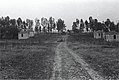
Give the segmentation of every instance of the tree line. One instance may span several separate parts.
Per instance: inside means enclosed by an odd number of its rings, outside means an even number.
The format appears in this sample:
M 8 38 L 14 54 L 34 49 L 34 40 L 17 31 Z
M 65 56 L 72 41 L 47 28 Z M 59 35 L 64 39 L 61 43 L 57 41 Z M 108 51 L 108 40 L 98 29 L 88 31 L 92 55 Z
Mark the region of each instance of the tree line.
M 32 29 L 33 24 L 33 20 L 27 19 L 24 21 L 19 17 L 18 19 L 10 19 L 10 17 L 8 16 L 6 17 L 1 17 L 0 20 L 0 39 L 17 39 L 18 37 L 18 33 L 23 30 L 24 30 L 24 31 L 28 29 Z
M 49 32 L 47 33 L 54 31 L 52 30 L 57 30 L 59 32 L 63 32 L 66 28 L 66 24 L 65 26 L 64 20 L 61 19 L 61 18 L 56 21 L 55 20 L 53 17 L 49 17 L 49 19 L 42 17 L 40 21 L 37 17 L 35 20 L 36 25 L 35 26 L 35 31 L 38 32 L 42 32 L 46 33 Z
M 58 30 L 58 32 L 63 32 L 63 31 L 66 27 L 64 21 L 65 20 L 59 19 L 56 21 L 55 20 L 53 17 L 51 17 L 48 19 L 43 17 L 43 19 L 42 17 L 40 22 L 40 19 L 36 18 L 35 21 L 35 25 L 34 22 L 34 21 L 30 19 L 22 20 L 23 19 L 19 17 L 18 19 L 10 19 L 10 17 L 8 16 L 6 17 L 1 17 L 0 20 L 0 39 L 17 39 L 18 37 L 18 33 L 22 31 L 24 31 L 33 30 L 33 26 L 34 24 L 35 26 L 35 31 L 38 32 L 44 32 L 44 33 L 48 32 L 52 32 L 52 30 Z
M 101 22 L 97 20 L 99 19 L 93 19 L 91 15 L 89 18 L 89 22 L 88 20 L 83 21 L 83 19 L 79 20 L 80 19 L 76 19 L 75 23 L 74 21 L 72 27 L 73 32 L 77 33 L 80 32 L 84 32 L 84 27 L 87 32 L 91 31 L 92 32 L 100 30 L 106 32 L 112 31 L 119 32 L 119 22 L 116 24 L 112 21 L 110 19 L 106 19 L 108 20 Z

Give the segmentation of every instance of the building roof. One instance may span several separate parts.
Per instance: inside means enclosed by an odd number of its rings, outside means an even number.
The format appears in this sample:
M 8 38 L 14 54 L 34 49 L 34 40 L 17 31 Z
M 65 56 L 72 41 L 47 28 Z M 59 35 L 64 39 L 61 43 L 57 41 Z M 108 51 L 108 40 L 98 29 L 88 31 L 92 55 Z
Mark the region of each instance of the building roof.
M 28 33 L 28 31 L 20 31 L 19 33 L 21 34 Z
M 94 32 L 96 33 L 103 33 L 103 31 L 99 30 L 97 31 Z
M 105 32 L 106 35 L 119 35 L 119 32 L 112 31 L 110 32 Z
M 29 32 L 34 32 L 33 29 L 28 29 Z

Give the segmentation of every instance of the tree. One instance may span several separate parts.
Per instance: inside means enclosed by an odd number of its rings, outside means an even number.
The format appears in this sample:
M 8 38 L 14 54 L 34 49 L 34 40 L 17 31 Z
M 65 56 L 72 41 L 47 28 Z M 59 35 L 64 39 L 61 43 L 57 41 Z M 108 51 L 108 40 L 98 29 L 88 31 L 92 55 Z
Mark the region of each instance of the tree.
M 79 19 L 76 19 L 76 24 L 80 25 L 79 24 Z
M 111 21 L 110 25 L 109 29 L 111 30 L 109 31 L 116 31 L 116 26 L 113 21 L 112 23 Z
M 108 30 L 109 31 L 110 31 L 110 27 L 111 23 L 110 19 L 107 19 L 105 22 L 106 27 Z
M 22 29 L 26 30 L 27 28 L 26 27 L 26 23 L 27 22 L 23 21 L 23 25 Z
M 5 25 L 8 26 L 9 24 L 10 17 L 8 16 L 6 17 L 5 18 Z
M 73 22 L 72 29 L 72 30 L 74 33 L 78 33 L 79 31 L 77 28 L 76 22 Z
M 109 32 L 109 31 L 104 22 L 102 23 L 103 31 L 105 32 Z
M 116 26 L 117 30 L 116 28 L 116 31 L 119 32 L 119 21 Z
M 50 32 L 50 24 L 48 24 L 48 32 Z
M 89 26 L 92 32 L 93 30 L 94 32 L 93 27 L 94 25 L 93 26 L 93 22 L 94 24 L 92 16 L 90 16 L 89 19 Z
M 89 31 L 88 27 L 89 28 L 88 24 L 89 24 L 87 20 L 85 21 L 86 29 L 87 33 Z
M 10 21 L 10 25 L 12 25 L 16 26 L 16 20 L 15 19 L 11 19 Z
M 51 16 L 49 19 L 48 31 L 52 32 L 53 22 L 53 18 Z
M 52 17 L 49 18 L 49 19 L 48 32 L 50 31 L 51 33 L 53 28 L 54 30 L 56 28 L 55 23 L 55 19 Z
M 40 24 L 39 20 L 40 22 L 40 20 L 36 18 L 35 21 L 36 25 L 35 23 L 35 31 L 38 32 L 39 30 Z
M 8 29 L 9 34 L 8 35 L 10 39 L 17 39 L 18 38 L 18 34 L 19 30 L 18 29 L 15 25 L 11 25 Z
M 33 20 L 27 19 L 26 18 L 26 23 L 28 27 L 28 29 L 34 29 L 32 28 L 33 26 Z
M 17 25 L 19 30 L 22 30 L 22 25 L 23 27 L 22 23 L 22 19 L 19 17 L 17 20 Z
M 79 29 L 82 33 L 84 30 L 84 23 L 82 18 L 80 21 L 80 29 Z
M 100 31 L 104 30 L 104 27 L 102 23 L 101 22 L 99 22 L 97 23 L 96 24 L 94 29 L 95 31 L 102 30 Z
M 76 19 L 76 22 L 73 22 L 72 29 L 74 33 L 78 33 L 79 32 L 78 28 L 79 30 L 79 19 Z
M 95 19 L 93 21 L 92 30 L 95 31 L 101 30 L 101 23 L 97 21 L 99 20 Z
M 17 24 L 19 27 L 22 23 L 22 19 L 19 17 L 17 20 Z
M 54 22 L 53 27 L 54 31 L 56 28 L 56 24 Z
M 57 24 L 57 29 L 59 33 L 61 31 L 62 33 L 65 28 L 66 27 L 64 23 L 64 20 L 60 19 L 58 19 Z
M 41 32 L 41 26 L 39 26 L 39 32 Z
M 0 19 L 0 27 L 1 25 L 0 30 L 0 35 L 1 33 L 0 38 L 5 39 L 14 39 L 18 38 L 18 33 L 19 31 L 17 26 L 16 25 L 16 19 L 10 19 L 8 15 L 7 17 Z
M 35 32 L 38 32 L 38 28 L 39 27 L 35 26 Z
M 47 18 L 43 18 L 45 17 L 41 18 L 41 24 L 43 27 L 43 32 L 47 32 L 49 21 L 48 22 Z
M 76 27 L 78 30 L 79 26 L 79 19 L 76 19 Z

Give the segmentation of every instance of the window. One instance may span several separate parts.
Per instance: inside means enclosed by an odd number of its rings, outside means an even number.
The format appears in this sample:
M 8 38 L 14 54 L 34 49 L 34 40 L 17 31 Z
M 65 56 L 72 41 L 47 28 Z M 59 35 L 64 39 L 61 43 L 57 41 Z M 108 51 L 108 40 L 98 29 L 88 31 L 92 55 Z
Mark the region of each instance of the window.
M 116 39 L 116 35 L 112 36 L 115 38 L 113 39 Z
M 100 36 L 100 33 L 97 35 Z
M 21 34 L 21 37 L 23 37 L 23 34 Z

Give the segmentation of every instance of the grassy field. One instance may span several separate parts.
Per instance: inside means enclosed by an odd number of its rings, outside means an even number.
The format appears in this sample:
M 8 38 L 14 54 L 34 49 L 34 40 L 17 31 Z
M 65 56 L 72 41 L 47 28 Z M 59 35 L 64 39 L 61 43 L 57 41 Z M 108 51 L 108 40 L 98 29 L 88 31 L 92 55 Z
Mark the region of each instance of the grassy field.
M 0 79 L 50 79 L 50 78 L 52 75 L 53 65 L 54 59 L 55 49 L 58 43 L 56 42 L 59 37 L 60 39 L 61 35 L 57 34 L 39 34 L 32 38 L 25 40 L 6 40 L 0 41 Z
M 106 42 L 100 39 L 97 39 L 99 40 L 93 38 L 93 34 L 91 33 L 84 33 L 80 34 L 71 34 L 68 39 L 68 47 L 75 51 L 78 55 L 82 57 L 89 65 L 101 75 L 106 78 L 111 78 L 115 79 L 119 78 L 119 43 L 115 42 Z

